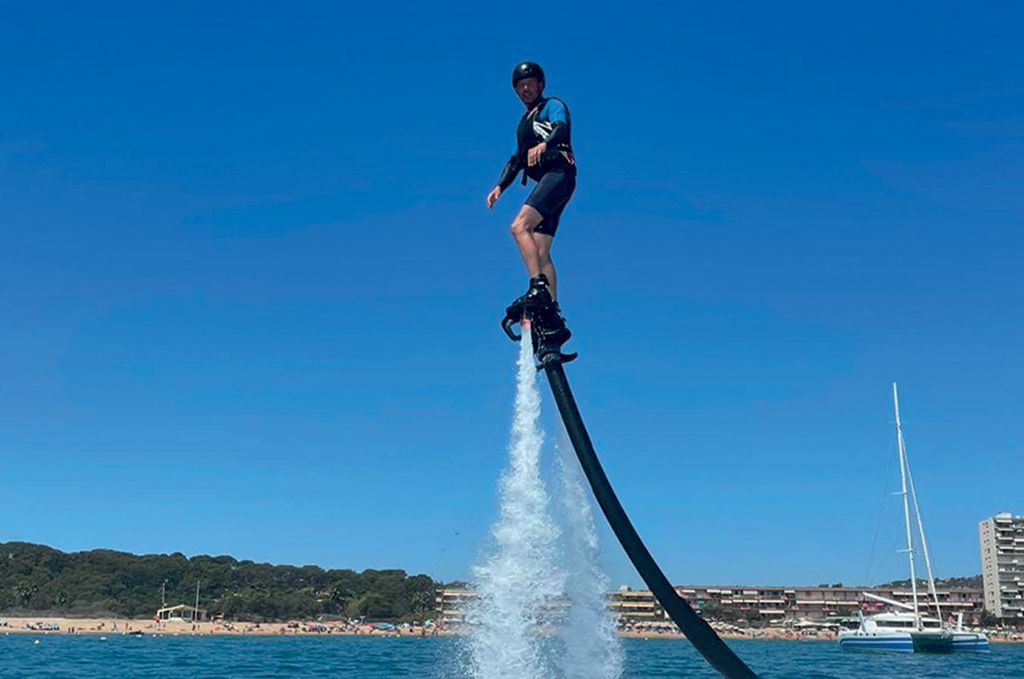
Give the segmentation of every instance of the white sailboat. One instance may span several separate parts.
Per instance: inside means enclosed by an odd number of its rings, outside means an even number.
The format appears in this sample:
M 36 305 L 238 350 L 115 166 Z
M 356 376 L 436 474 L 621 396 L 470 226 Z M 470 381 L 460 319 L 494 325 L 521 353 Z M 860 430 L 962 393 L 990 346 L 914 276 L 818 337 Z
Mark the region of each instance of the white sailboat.
M 902 610 L 865 616 L 859 611 L 859 625 L 856 629 L 840 631 L 837 642 L 844 650 L 886 650 L 890 651 L 946 653 L 957 652 L 988 652 L 990 648 L 985 633 L 964 630 L 961 613 L 955 626 L 942 623 L 942 616 L 915 489 L 906 454 L 900 417 L 897 387 L 894 382 L 893 393 L 901 482 L 901 490 L 906 538 L 906 550 L 909 562 L 912 605 L 866 593 L 865 596 L 891 605 Z M 929 592 L 932 596 L 937 618 L 922 616 L 919 605 L 914 543 L 910 515 L 911 500 L 914 509 L 922 553 L 925 561 Z

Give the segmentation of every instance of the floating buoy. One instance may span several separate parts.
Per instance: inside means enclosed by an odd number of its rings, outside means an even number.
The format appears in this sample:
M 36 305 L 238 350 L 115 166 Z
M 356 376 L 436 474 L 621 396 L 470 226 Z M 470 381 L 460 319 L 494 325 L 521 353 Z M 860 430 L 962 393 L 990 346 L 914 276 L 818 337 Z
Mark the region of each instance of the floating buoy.
M 39 645 L 40 644 L 40 640 L 36 639 L 34 642 L 35 645 Z

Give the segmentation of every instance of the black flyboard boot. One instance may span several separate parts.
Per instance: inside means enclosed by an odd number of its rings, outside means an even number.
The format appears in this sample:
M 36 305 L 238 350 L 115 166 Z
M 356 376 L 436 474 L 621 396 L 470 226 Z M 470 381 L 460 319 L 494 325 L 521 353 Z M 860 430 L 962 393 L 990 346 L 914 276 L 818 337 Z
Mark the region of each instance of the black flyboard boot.
M 529 287 L 527 292 L 518 298 L 511 304 L 509 308 L 517 307 L 526 308 L 548 307 L 554 303 L 550 293 L 549 282 L 545 274 L 540 274 L 539 276 L 531 278 Z
M 505 316 L 501 325 L 506 334 L 514 341 L 518 341 L 522 338 L 512 330 L 512 326 L 520 324 L 524 316 L 528 313 L 532 316 L 554 304 L 550 293 L 548 280 L 543 273 L 538 276 L 530 279 L 530 286 L 527 292 L 515 300 L 507 307 Z
M 522 324 L 525 319 L 529 318 L 534 352 L 542 367 L 553 362 L 568 362 L 576 358 L 576 354 L 561 354 L 561 346 L 570 339 L 572 333 L 567 327 L 557 302 L 551 299 L 547 277 L 542 274 L 535 278 L 531 278 L 529 290 L 508 307 L 501 327 L 513 341 L 521 341 L 521 335 L 515 333 L 511 328 L 516 324 Z
M 553 302 L 551 305 L 531 312 L 531 329 L 534 347 L 534 353 L 542 365 L 554 360 L 562 362 L 567 362 L 575 358 L 575 354 L 568 355 L 560 353 L 562 345 L 570 339 L 572 334 L 566 325 L 557 302 Z

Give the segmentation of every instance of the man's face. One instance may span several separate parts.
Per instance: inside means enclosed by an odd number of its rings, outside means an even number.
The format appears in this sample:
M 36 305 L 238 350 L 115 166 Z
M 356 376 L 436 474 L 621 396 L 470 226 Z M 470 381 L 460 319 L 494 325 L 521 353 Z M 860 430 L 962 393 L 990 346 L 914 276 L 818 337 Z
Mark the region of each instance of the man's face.
M 543 89 L 543 83 L 538 81 L 536 77 L 527 77 L 519 80 L 515 86 L 515 90 L 519 98 L 525 105 L 529 106 L 535 102 L 540 95 Z

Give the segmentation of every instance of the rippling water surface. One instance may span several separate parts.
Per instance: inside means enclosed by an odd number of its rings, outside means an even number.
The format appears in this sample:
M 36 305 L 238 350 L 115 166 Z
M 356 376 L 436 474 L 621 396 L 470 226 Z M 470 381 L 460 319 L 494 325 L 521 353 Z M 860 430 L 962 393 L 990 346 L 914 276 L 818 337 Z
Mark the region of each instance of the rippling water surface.
M 462 679 L 465 654 L 461 640 L 449 638 L 403 639 L 340 637 L 262 638 L 188 637 L 109 637 L 105 642 L 94 636 L 0 635 L 0 677 L 129 677 L 188 676 L 235 678 L 290 677 L 389 679 L 402 677 Z M 843 679 L 860 677 L 1024 679 L 1024 645 L 995 645 L 989 656 L 843 653 L 831 642 L 739 641 L 730 644 L 765 679 Z M 626 678 L 718 677 L 685 640 L 625 640 Z

